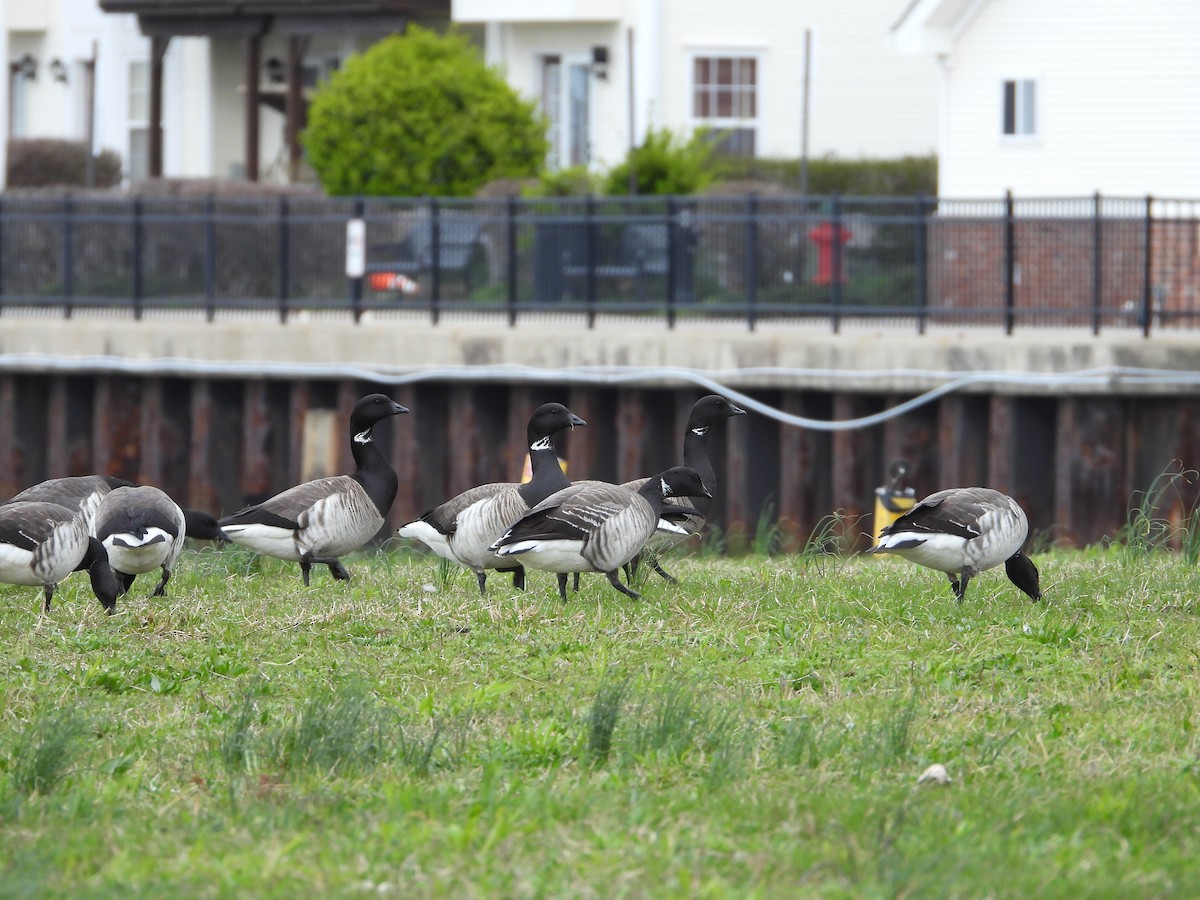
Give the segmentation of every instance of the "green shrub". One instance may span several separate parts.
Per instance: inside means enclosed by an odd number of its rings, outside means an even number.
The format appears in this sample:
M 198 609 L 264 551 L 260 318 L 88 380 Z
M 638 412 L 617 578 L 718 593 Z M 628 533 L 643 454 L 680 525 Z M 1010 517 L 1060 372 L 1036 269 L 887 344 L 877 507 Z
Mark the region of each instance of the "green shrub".
M 920 194 L 937 195 L 937 160 L 934 155 L 879 159 L 843 159 L 832 156 L 809 159 L 808 190 L 809 195 L 826 195 L 834 193 L 857 196 L 908 196 Z M 800 159 L 768 159 L 722 156 L 712 159 L 715 180 L 722 181 L 746 180 L 785 185 L 792 191 L 799 191 L 800 173 Z
M 405 35 L 388 37 L 352 59 L 319 90 L 311 103 L 308 126 L 303 137 L 309 161 L 327 192 L 337 195 L 432 196 L 468 196 L 492 179 L 534 176 L 541 168 L 548 149 L 544 125 L 533 104 L 520 98 L 499 72 L 486 66 L 466 37 L 455 33 L 444 36 L 411 25 Z
M 713 143 L 703 131 L 696 132 L 686 140 L 665 128 L 649 130 L 643 143 L 630 151 L 625 160 L 612 168 L 604 175 L 602 186 L 604 193 L 610 195 L 636 194 L 643 195 L 684 195 L 698 193 L 713 180 L 715 173 L 709 162 L 713 152 Z M 630 192 L 631 168 L 634 176 L 633 188 Z
M 39 138 L 9 140 L 7 150 L 7 187 L 14 188 L 61 186 L 85 186 L 87 151 L 82 141 Z M 119 186 L 121 179 L 121 158 L 112 150 L 103 150 L 95 158 L 95 188 L 109 188 Z

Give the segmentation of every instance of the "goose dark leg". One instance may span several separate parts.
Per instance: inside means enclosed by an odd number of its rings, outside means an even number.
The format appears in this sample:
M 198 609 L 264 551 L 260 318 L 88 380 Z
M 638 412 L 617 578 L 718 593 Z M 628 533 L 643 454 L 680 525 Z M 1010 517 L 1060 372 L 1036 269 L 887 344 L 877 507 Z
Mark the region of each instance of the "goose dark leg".
M 605 573 L 614 588 L 634 599 L 641 599 L 641 594 L 625 585 L 619 579 L 617 570 L 612 570 Z
M 482 570 L 476 573 L 478 585 L 481 596 L 486 596 L 486 583 L 487 575 L 486 570 Z
M 50 612 L 51 607 L 51 603 L 55 588 L 55 584 L 44 584 L 44 612 Z
M 968 582 L 971 576 L 963 572 L 958 580 L 952 575 L 950 575 L 951 586 L 955 593 L 957 601 L 961 603 L 965 594 Z
M 331 573 L 335 580 L 344 580 L 349 581 L 351 578 L 351 574 L 337 558 L 329 560 L 319 560 L 327 565 Z
M 137 575 L 120 572 L 115 572 L 122 589 L 120 593 L 124 594 L 128 593 L 134 582 Z M 165 579 L 163 583 L 165 584 Z
M 567 600 L 567 577 L 566 573 L 557 573 L 557 581 L 561 599 L 564 604 Z M 578 573 L 576 573 L 576 579 L 578 579 Z
M 172 574 L 170 570 L 164 565 L 162 568 L 162 578 L 153 591 L 151 596 L 163 596 L 165 593 L 165 588 Z M 134 576 L 130 576 L 129 583 L 126 587 L 126 592 L 132 583 Z
M 519 565 L 512 570 L 512 584 L 514 589 L 524 591 L 525 589 L 525 571 L 524 567 Z
M 323 564 L 328 567 L 332 576 L 336 580 L 351 580 L 351 575 L 337 557 L 316 557 L 310 554 L 303 554 L 300 563 L 304 579 L 304 585 L 309 586 L 309 572 L 312 565 Z
M 302 557 L 299 561 L 304 586 L 310 586 L 310 577 L 311 563 L 307 557 Z
M 628 581 L 632 583 L 641 562 L 641 555 L 639 552 L 623 566 Z
M 580 573 L 575 571 L 573 579 L 573 592 L 578 593 L 580 585 Z
M 677 578 L 665 571 L 657 561 L 653 565 L 653 570 L 668 582 L 672 584 L 677 584 L 678 582 Z

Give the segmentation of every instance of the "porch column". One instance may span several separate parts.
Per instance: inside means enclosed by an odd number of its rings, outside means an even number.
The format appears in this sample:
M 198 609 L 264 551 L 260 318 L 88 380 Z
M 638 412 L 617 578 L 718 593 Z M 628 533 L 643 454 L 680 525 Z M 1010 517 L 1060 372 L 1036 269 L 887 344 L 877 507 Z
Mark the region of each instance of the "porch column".
M 259 91 L 261 48 L 261 37 L 258 33 L 247 37 L 247 44 L 245 62 L 245 154 L 244 169 L 246 181 L 257 182 L 259 178 Z

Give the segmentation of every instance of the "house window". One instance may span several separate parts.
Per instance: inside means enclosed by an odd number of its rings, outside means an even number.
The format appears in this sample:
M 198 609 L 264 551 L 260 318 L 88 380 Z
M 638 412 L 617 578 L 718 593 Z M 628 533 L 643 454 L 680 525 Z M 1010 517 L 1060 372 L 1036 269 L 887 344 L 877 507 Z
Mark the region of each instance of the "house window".
M 127 117 L 128 149 L 126 164 L 126 172 L 129 179 L 133 181 L 144 179 L 148 176 L 149 122 L 149 62 L 144 61 L 130 61 L 128 69 L 128 113 Z
M 757 87 L 758 81 L 757 58 L 737 56 L 696 56 L 693 61 L 693 94 L 692 113 L 696 124 L 713 130 L 718 152 L 741 156 L 754 156 L 756 151 L 757 117 L 758 106 Z
M 1003 106 L 1002 133 L 1007 136 L 1036 136 L 1036 81 L 1027 80 L 1007 80 L 1003 82 Z
M 541 69 L 541 108 L 547 120 L 550 149 L 547 160 L 548 169 L 555 170 L 570 166 L 587 165 L 590 161 L 591 69 L 587 59 L 549 55 L 542 58 Z

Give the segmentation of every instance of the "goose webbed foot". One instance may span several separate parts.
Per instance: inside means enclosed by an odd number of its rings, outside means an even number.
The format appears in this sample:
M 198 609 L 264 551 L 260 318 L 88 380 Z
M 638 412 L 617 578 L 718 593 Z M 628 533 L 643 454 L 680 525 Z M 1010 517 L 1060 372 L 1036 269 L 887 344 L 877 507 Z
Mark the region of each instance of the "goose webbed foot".
M 152 593 L 155 597 L 164 595 L 166 586 L 171 576 L 171 572 L 164 567 L 162 577 Z M 124 590 L 127 592 L 133 581 L 133 576 L 131 576 L 128 584 Z
M 678 584 L 678 579 L 674 576 L 664 570 L 659 563 L 655 562 L 653 565 L 653 570 L 670 584 Z

